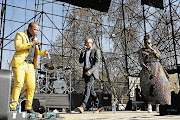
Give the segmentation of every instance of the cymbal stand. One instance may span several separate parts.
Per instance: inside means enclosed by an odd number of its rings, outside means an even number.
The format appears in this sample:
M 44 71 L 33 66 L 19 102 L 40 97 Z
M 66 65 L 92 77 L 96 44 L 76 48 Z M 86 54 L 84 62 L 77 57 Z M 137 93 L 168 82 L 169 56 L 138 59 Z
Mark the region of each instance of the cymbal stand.
M 69 74 L 70 78 L 69 76 L 70 82 L 70 113 L 71 111 L 71 99 L 72 101 L 71 96 L 71 86 L 72 88 L 71 81 L 71 73 L 72 75 L 71 69 L 69 69 L 70 73 L 69 71 L 70 75 Z
M 50 91 L 49 95 L 50 94 L 53 92 L 49 86 L 48 85 L 48 81 L 47 70 L 46 73 L 46 78 L 45 89 L 45 93 L 49 93 L 47 92 Z
M 46 70 L 46 75 L 45 80 L 46 78 L 45 87 L 45 93 L 47 93 L 48 85 L 47 81 L 48 83 L 47 76 L 47 72 Z
M 35 94 L 36 93 L 40 93 L 40 88 L 41 90 L 40 86 L 41 82 L 39 74 L 37 72 L 37 78 L 36 76 L 37 79 L 36 80 L 38 84 L 36 88 Z
M 68 70 L 69 76 L 69 89 L 70 87 L 69 91 L 67 87 L 67 89 L 69 93 L 70 97 L 70 113 L 71 111 L 71 103 L 72 99 L 71 94 L 72 90 L 71 92 L 72 87 L 71 80 L 71 75 L 72 73 L 71 68 L 66 69 Z
M 40 89 L 40 94 L 41 92 L 45 93 L 47 92 L 43 89 L 47 88 L 44 86 Z M 42 84 L 42 83 L 41 82 L 41 84 Z
M 43 86 L 40 90 L 40 92 L 46 93 L 50 90 L 51 91 L 48 87 L 48 80 L 47 73 L 49 72 L 46 71 L 45 79 L 45 83 L 44 88 Z

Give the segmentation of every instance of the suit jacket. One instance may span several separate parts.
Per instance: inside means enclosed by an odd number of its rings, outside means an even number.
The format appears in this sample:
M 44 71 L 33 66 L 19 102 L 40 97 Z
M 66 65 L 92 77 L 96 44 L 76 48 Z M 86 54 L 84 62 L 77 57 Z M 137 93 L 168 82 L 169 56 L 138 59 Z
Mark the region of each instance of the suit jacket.
M 91 66 L 91 67 L 88 71 L 92 74 L 93 74 L 96 79 L 99 79 L 99 70 L 100 56 L 100 50 L 98 48 L 97 49 L 95 45 L 93 45 L 91 50 L 89 58 Z M 83 63 L 84 61 L 83 74 L 83 78 L 84 78 L 86 70 L 85 72 L 86 61 L 85 63 L 86 59 L 86 52 L 81 52 L 79 59 L 79 63 Z
M 14 44 L 15 46 L 15 50 L 16 50 L 12 60 L 10 64 L 10 66 L 15 67 L 17 67 L 21 65 L 24 61 L 28 55 L 29 54 L 29 50 L 33 45 L 33 43 L 28 41 L 30 40 L 29 39 L 27 34 L 27 30 L 23 32 L 18 32 L 16 35 Z M 45 55 L 45 51 L 41 51 L 40 53 L 38 46 L 39 45 L 36 45 L 35 50 L 34 65 L 34 69 L 36 69 L 37 65 L 37 59 L 38 55 Z M 36 40 L 37 40 L 36 36 L 35 39 Z

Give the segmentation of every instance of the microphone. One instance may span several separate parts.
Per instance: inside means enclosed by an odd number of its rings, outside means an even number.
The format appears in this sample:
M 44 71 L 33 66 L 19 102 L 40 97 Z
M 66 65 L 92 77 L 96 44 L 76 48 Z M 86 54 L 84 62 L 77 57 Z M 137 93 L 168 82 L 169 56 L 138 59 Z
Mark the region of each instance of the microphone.
M 82 49 L 82 50 L 86 50 L 87 48 L 86 44 Z
M 114 33 L 110 35 L 110 38 L 116 38 L 116 33 L 115 35 Z

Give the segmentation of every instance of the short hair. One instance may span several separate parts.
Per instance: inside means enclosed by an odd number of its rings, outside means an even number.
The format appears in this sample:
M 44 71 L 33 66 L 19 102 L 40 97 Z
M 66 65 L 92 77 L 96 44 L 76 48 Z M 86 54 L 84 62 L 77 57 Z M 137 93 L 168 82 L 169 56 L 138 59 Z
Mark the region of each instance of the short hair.
M 39 25 L 37 23 L 33 22 L 31 22 L 28 26 L 28 28 L 31 28 L 35 25 Z
M 91 41 L 94 42 L 93 38 L 88 38 L 85 40 L 85 44 L 87 40 L 89 39 L 93 40 Z
M 149 34 L 146 34 L 144 37 L 144 44 L 146 41 L 147 40 L 151 38 Z
M 85 41 L 85 43 L 86 45 L 86 41 L 89 39 L 91 39 L 93 44 L 94 42 L 95 41 L 91 38 L 87 38 Z

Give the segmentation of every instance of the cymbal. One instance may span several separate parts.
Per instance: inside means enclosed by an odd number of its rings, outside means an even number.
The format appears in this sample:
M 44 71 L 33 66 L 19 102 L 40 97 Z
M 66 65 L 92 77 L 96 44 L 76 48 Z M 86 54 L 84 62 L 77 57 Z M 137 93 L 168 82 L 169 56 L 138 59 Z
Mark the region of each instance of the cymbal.
M 52 78 L 48 80 L 52 82 L 57 80 L 57 78 Z
M 46 69 L 53 70 L 54 68 L 54 66 L 52 64 L 48 63 L 47 62 L 44 66 Z
M 68 70 L 72 68 L 69 66 L 66 67 L 62 70 Z
M 58 66 L 55 68 L 59 69 L 64 67 L 63 66 Z
M 47 73 L 44 71 L 38 71 L 38 73 L 46 75 L 45 74 Z

